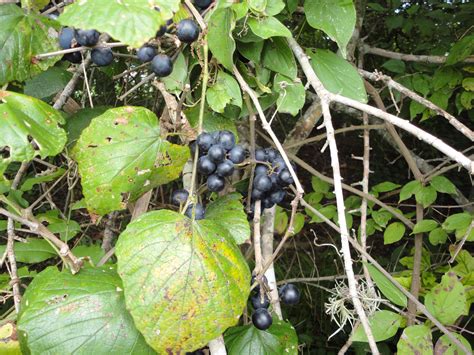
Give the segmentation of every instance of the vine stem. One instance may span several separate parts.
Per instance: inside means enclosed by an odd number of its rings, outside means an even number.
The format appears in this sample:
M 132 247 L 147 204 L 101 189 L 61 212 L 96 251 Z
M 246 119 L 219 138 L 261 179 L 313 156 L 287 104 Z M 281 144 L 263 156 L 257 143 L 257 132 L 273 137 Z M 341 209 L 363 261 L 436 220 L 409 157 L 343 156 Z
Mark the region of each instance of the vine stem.
M 128 46 L 126 44 L 119 42 L 115 42 L 113 43 L 105 43 L 97 44 L 96 46 L 92 47 L 88 47 L 82 46 L 73 48 L 65 49 L 57 51 L 40 54 L 36 55 L 35 58 L 38 59 L 42 59 L 50 57 L 62 55 L 90 49 L 99 48 L 105 48 L 103 47 L 112 48 Z

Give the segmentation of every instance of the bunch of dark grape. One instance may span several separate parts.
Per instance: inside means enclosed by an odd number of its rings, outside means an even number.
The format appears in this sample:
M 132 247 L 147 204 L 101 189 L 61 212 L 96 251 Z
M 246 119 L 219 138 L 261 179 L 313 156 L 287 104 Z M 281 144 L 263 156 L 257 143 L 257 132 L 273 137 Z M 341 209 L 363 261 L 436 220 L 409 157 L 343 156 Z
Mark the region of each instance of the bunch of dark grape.
M 283 189 L 293 183 L 293 179 L 289 170 L 282 156 L 275 150 L 271 148 L 264 149 L 260 148 L 255 150 L 255 158 L 257 162 L 255 169 L 254 178 L 252 188 L 252 201 L 261 200 L 262 209 L 270 208 L 277 204 L 281 203 L 286 196 L 286 191 Z
M 261 291 L 260 286 L 257 286 L 252 293 L 250 299 L 254 311 L 252 314 L 252 322 L 255 327 L 260 330 L 266 330 L 271 326 L 273 321 L 272 316 L 268 309 L 270 305 L 270 300 L 266 293 Z M 286 284 L 279 288 L 279 297 L 281 302 L 287 305 L 295 305 L 299 303 L 300 297 L 300 292 L 296 286 L 292 284 Z M 267 280 L 264 275 L 262 278 L 262 284 L 267 285 Z M 256 279 L 253 275 L 251 282 L 253 284 Z
M 192 219 L 194 212 L 194 219 L 199 220 L 204 219 L 205 215 L 205 210 L 204 206 L 200 203 L 196 203 L 195 208 L 193 204 L 189 204 L 184 213 L 188 218 Z M 189 196 L 189 192 L 184 189 L 175 190 L 172 194 L 171 199 L 172 204 L 178 206 L 181 210 L 185 205 L 187 201 Z
M 240 164 L 245 160 L 246 152 L 244 148 L 240 145 L 236 145 L 236 139 L 234 134 L 226 130 L 209 133 L 203 132 L 197 138 L 195 143 L 199 150 L 199 158 L 197 164 L 197 169 L 199 173 L 207 177 L 207 186 L 209 191 L 216 192 L 222 191 L 225 186 L 225 178 L 230 177 L 233 173 L 235 168 L 235 164 Z M 194 156 L 193 150 L 195 146 L 191 146 L 191 150 Z

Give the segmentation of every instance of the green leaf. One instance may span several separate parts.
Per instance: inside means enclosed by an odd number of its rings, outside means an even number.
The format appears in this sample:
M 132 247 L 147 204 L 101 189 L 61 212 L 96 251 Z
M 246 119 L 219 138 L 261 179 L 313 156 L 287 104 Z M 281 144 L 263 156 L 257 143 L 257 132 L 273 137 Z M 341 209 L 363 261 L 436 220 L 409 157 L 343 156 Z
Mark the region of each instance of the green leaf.
M 228 74 L 223 71 L 219 71 L 215 83 L 207 90 L 206 95 L 206 99 L 211 109 L 217 112 L 222 113 L 224 112 L 224 108 L 229 104 L 232 104 L 241 108 L 242 104 L 242 97 L 239 84 L 234 77 Z
M 320 208 L 316 208 L 316 210 L 322 214 L 324 216 L 329 219 L 333 219 L 337 214 L 337 209 L 335 205 L 328 205 Z M 308 210 L 307 209 L 307 214 L 311 217 L 312 217 L 311 223 L 322 223 L 323 221 L 322 219 Z
M 47 241 L 43 239 L 33 238 L 27 238 L 26 243 L 19 242 L 15 242 L 14 249 L 16 260 L 18 262 L 33 264 L 39 263 L 54 257 L 57 257 L 58 255 L 51 245 Z M 2 256 L 6 249 L 6 245 L 0 245 L 0 253 Z
M 218 225 L 229 233 L 237 244 L 242 244 L 250 238 L 250 228 L 244 208 L 241 201 L 242 197 L 239 193 L 232 193 L 221 197 L 207 205 L 206 210 L 205 218 L 212 221 L 217 225 Z
M 38 176 L 27 178 L 23 183 L 20 188 L 20 190 L 24 192 L 29 191 L 36 185 L 42 183 L 53 181 L 63 175 L 66 171 L 64 168 L 59 168 L 52 172 L 49 169 L 45 171 L 38 174 Z
M 276 37 L 271 40 L 265 42 L 263 53 L 263 65 L 267 68 L 273 71 L 281 74 L 292 79 L 296 79 L 297 75 L 297 68 L 296 61 L 292 52 L 287 43 L 283 38 Z
M 462 76 L 461 72 L 457 70 L 453 67 L 441 67 L 436 70 L 433 79 L 433 86 L 434 90 L 439 90 L 446 86 L 453 88 L 460 84 L 462 80 Z
M 412 76 L 412 84 L 414 89 L 424 97 L 429 93 L 430 89 L 430 82 L 431 78 L 426 75 L 420 74 L 418 73 Z
M 147 213 L 130 223 L 120 236 L 116 248 L 119 273 L 124 283 L 126 303 L 137 327 L 151 346 L 159 353 L 166 353 L 168 348 L 177 353 L 191 351 L 201 347 L 236 323 L 246 303 L 249 294 L 250 274 L 247 264 L 231 236 L 220 225 L 208 220 L 193 221 L 182 215 L 166 209 Z
M 263 48 L 264 44 L 264 41 L 261 41 L 257 42 L 247 42 L 249 43 L 242 42 L 238 42 L 238 51 L 247 59 L 254 62 L 255 63 L 259 63 L 260 61 Z
M 472 92 L 464 91 L 460 96 L 460 102 L 464 108 L 468 109 L 468 110 L 472 109 L 473 105 L 472 102 L 474 99 L 474 92 Z
M 59 124 L 64 122 L 60 113 L 42 101 L 28 96 L 12 92 L 0 90 L 0 101 L 4 102 L 0 106 L 0 115 L 2 118 L 0 121 L 0 147 L 9 147 L 9 158 L 0 157 L 0 177 L 11 161 L 27 162 L 38 156 L 44 158 L 48 156 L 53 156 L 61 152 L 66 142 L 66 134 Z M 34 144 L 30 143 L 29 136 L 33 140 Z
M 295 215 L 293 229 L 293 234 L 291 235 L 295 235 L 297 234 L 301 231 L 304 226 L 305 221 L 305 217 L 304 214 L 297 212 Z
M 447 58 L 446 63 L 447 65 L 451 65 L 464 60 L 474 52 L 474 35 L 470 35 L 464 37 L 453 45 Z
M 311 179 L 311 183 L 313 190 L 314 191 L 318 193 L 324 193 L 322 194 L 328 193 L 330 188 L 330 184 L 328 182 L 324 181 L 319 178 L 315 176 L 312 176 Z
M 91 261 L 95 264 L 97 264 L 104 255 L 104 251 L 99 245 L 95 244 L 91 245 L 79 245 L 73 248 L 71 251 L 76 257 L 87 258 L 85 257 L 90 258 Z
M 209 132 L 221 130 L 228 130 L 234 132 L 237 136 L 237 131 L 236 126 L 233 120 L 224 116 L 223 115 L 209 109 L 207 104 L 204 111 L 203 124 L 203 130 Z M 199 123 L 199 104 L 184 111 L 192 127 L 197 128 Z
M 382 311 L 377 311 L 369 317 L 369 323 L 373 333 L 374 339 L 377 342 L 385 340 L 390 338 L 394 336 L 402 324 L 403 318 L 402 316 L 393 312 L 389 311 L 381 310 Z M 360 342 L 368 342 L 367 337 L 363 328 L 360 324 L 355 330 L 352 337 L 353 341 Z
M 355 68 L 348 62 L 334 53 L 328 50 L 319 49 L 314 52 L 310 52 L 308 53 L 311 58 L 311 64 L 321 82 L 327 90 L 335 94 L 339 94 L 364 103 L 367 103 L 367 97 L 363 81 Z
M 55 66 L 50 68 L 43 72 L 26 81 L 24 89 L 24 94 L 41 99 L 49 98 L 57 93 L 63 89 L 67 84 L 72 77 L 72 74 L 63 68 Z
M 436 176 L 430 181 L 430 185 L 436 189 L 436 191 L 443 193 L 454 194 L 452 195 L 457 195 L 456 187 L 455 186 L 450 180 L 443 176 Z
M 279 354 L 298 355 L 298 338 L 294 328 L 289 323 L 278 320 L 274 316 L 274 322 L 270 328 L 264 331 L 259 330 L 252 325 L 233 327 L 228 330 L 224 335 L 225 344 L 229 355 L 238 355 L 247 354 L 258 355 Z
M 314 28 L 324 31 L 331 39 L 337 43 L 344 57 L 346 56 L 346 49 L 355 27 L 356 19 L 356 11 L 352 0 L 305 0 L 304 5 L 304 10 L 308 23 Z
M 280 235 L 284 234 L 286 230 L 288 225 L 289 219 L 288 215 L 285 210 L 279 206 L 276 206 L 275 216 L 274 221 L 274 232 Z
M 397 344 L 398 354 L 409 354 L 428 355 L 432 355 L 433 353 L 432 336 L 430 328 L 425 325 L 414 325 L 406 328 L 403 332 Z
M 431 244 L 436 246 L 437 245 L 446 243 L 448 236 L 447 232 L 443 229 L 440 227 L 433 229 L 429 234 L 429 240 Z
M 442 335 L 438 340 L 435 346 L 434 351 L 436 355 L 458 355 L 463 353 L 463 350 L 459 348 L 456 344 L 455 345 L 447 335 Z M 455 337 L 471 352 L 472 348 L 468 340 L 461 335 L 457 333 L 451 332 L 451 334 Z
M 389 192 L 394 190 L 401 186 L 401 185 L 393 183 L 389 181 L 387 181 L 378 184 L 372 187 L 372 190 L 378 193 L 380 193 Z
M 472 77 L 467 77 L 462 81 L 462 85 L 465 90 L 470 91 L 474 91 L 474 78 Z
M 267 39 L 271 37 L 291 37 L 291 33 L 280 21 L 273 17 L 267 17 L 259 19 L 252 17 L 248 19 L 248 24 L 253 33 L 258 36 L 264 39 Z
M 127 44 L 133 47 L 137 48 L 145 43 L 151 38 L 155 37 L 157 31 L 167 20 L 173 17 L 173 13 L 179 10 L 180 0 L 123 0 L 119 1 L 101 0 L 81 0 L 65 7 L 64 11 L 57 20 L 64 26 L 68 26 L 86 29 L 95 29 L 101 32 L 105 32 L 115 39 Z M 160 11 L 155 10 L 155 7 L 159 7 Z
M 51 232 L 55 233 L 60 234 L 60 240 L 67 241 L 71 239 L 79 233 L 81 229 L 79 224 L 75 221 L 70 219 L 66 220 L 62 219 L 59 215 L 59 210 L 51 210 L 44 213 L 39 214 L 36 216 L 39 221 L 48 223 L 48 228 Z
M 402 239 L 402 238 L 405 234 L 406 228 L 404 224 L 400 222 L 394 222 L 387 226 L 387 227 L 384 232 L 384 243 L 385 245 L 390 244 L 397 242 Z
M 82 180 L 83 193 L 89 210 L 101 215 L 117 210 L 124 209 L 128 200 L 135 200 L 147 191 L 155 187 L 172 181 L 178 178 L 189 155 L 189 148 L 171 144 L 160 137 L 160 132 L 157 118 L 154 113 L 142 107 L 132 107 L 128 106 L 111 109 L 93 119 L 89 126 L 83 131 L 73 151 L 73 155 L 78 163 L 79 170 Z
M 454 214 L 450 216 L 444 221 L 442 226 L 446 231 L 450 232 L 456 230 L 463 230 L 469 227 L 470 224 L 473 219 L 473 216 L 466 212 L 462 212 L 464 213 L 460 213 Z
M 265 9 L 267 5 L 267 1 L 269 0 L 248 0 L 248 5 L 251 10 L 258 13 L 262 13 Z
M 11 81 L 23 81 L 33 75 L 41 72 L 51 66 L 61 58 L 58 56 L 40 60 L 36 60 L 34 57 L 39 54 L 58 50 L 57 36 L 58 24 L 44 16 L 40 16 L 34 13 L 26 14 L 25 11 L 14 4 L 2 4 L 0 8 L 0 86 Z
M 466 297 L 464 287 L 454 272 L 448 272 L 443 276 L 440 284 L 432 288 L 430 292 L 426 294 L 424 303 L 429 312 L 442 323 L 448 325 L 453 324 L 459 317 L 465 313 L 466 305 Z
M 436 189 L 431 186 L 422 186 L 420 190 L 418 190 L 415 194 L 415 198 L 418 203 L 422 204 L 424 208 L 426 208 L 436 201 L 437 195 Z
M 274 16 L 278 14 L 285 8 L 285 4 L 283 0 L 267 0 L 267 5 L 265 9 L 265 14 L 268 16 Z
M 416 234 L 429 232 L 433 230 L 438 226 L 438 222 L 435 221 L 430 219 L 425 219 L 416 223 L 411 234 Z
M 72 275 L 69 271 L 59 272 L 56 267 L 49 267 L 37 275 L 27 289 L 23 298 L 21 311 L 18 317 L 18 324 L 19 336 L 22 348 L 26 347 L 34 354 L 67 354 L 73 352 L 80 354 L 149 354 L 153 353 L 135 327 L 132 318 L 125 309 L 122 283 L 115 270 L 111 267 L 95 268 L 84 268 L 76 275 Z
M 236 46 L 234 38 L 233 40 L 232 32 L 235 27 L 235 15 L 231 8 L 220 8 L 213 12 L 208 25 L 208 33 L 207 37 L 209 48 L 215 58 L 228 70 L 232 71 L 233 67 L 233 56 Z
M 277 74 L 274 79 L 274 90 L 279 93 L 279 97 L 277 100 L 277 108 L 278 112 L 291 114 L 292 116 L 296 116 L 303 107 L 305 103 L 305 89 L 301 81 L 294 81 L 282 75 Z
M 403 61 L 394 59 L 390 59 L 383 64 L 382 67 L 390 71 L 398 74 L 402 74 L 405 73 L 406 69 L 405 61 L 404 63 Z
M 421 183 L 417 180 L 413 180 L 415 181 L 411 181 L 406 184 L 401 188 L 399 202 L 405 201 L 406 200 L 410 198 L 422 188 L 422 187 Z
M 372 265 L 368 263 L 365 263 L 370 275 L 375 282 L 377 286 L 384 296 L 393 303 L 404 308 L 407 307 L 407 298 L 390 280 L 377 269 Z
M 0 327 L 0 337 L 2 340 L 0 343 L 0 353 L 6 355 L 22 355 L 18 338 L 16 327 L 13 321 L 5 322 Z
M 382 209 L 381 210 L 375 211 L 372 212 L 372 217 L 377 224 L 382 227 L 385 228 L 390 220 L 394 217 L 393 216 L 389 211 Z

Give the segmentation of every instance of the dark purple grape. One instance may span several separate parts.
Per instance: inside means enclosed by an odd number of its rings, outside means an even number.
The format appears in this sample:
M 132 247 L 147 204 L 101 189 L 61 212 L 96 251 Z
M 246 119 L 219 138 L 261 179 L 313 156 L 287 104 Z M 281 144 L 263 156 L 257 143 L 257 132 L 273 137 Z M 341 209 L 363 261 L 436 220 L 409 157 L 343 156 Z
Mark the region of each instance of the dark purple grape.
M 260 148 L 259 148 L 255 150 L 255 159 L 258 161 L 263 161 L 261 162 L 267 161 L 267 155 L 264 149 Z
M 211 134 L 204 132 L 198 136 L 196 141 L 199 147 L 199 149 L 203 151 L 203 152 L 207 152 L 211 147 L 213 145 L 216 143 L 215 139 L 213 138 Z
M 201 203 L 197 203 L 195 208 L 194 209 L 195 220 L 199 220 L 204 219 L 205 215 L 205 210 Z M 193 209 L 193 204 L 190 204 L 187 208 L 185 212 L 185 216 L 186 216 L 191 219 L 192 219 Z
M 157 54 L 153 59 L 151 63 L 151 67 L 154 73 L 159 77 L 165 77 L 171 74 L 173 69 L 173 64 L 170 58 L 166 55 L 162 54 Z
M 289 185 L 294 183 L 293 179 L 289 170 L 285 168 L 286 169 L 282 169 L 278 174 L 278 184 L 282 186 L 289 186 Z
M 75 33 L 74 29 L 68 27 L 64 27 L 59 34 L 59 44 L 62 49 L 70 49 L 72 44 L 72 39 L 73 41 Z
M 253 188 L 252 191 L 251 196 L 252 200 L 260 200 L 265 197 L 265 192 L 262 192 L 261 190 Z
M 234 171 L 234 166 L 233 162 L 227 159 L 222 162 L 218 164 L 216 171 L 217 174 L 222 177 L 227 177 L 232 175 Z
M 275 204 L 278 204 L 282 202 L 286 196 L 286 192 L 283 190 L 275 190 L 277 191 L 272 191 L 269 195 L 269 200 Z
M 137 56 L 139 60 L 143 63 L 152 61 L 154 57 L 155 57 L 157 53 L 155 48 L 150 46 L 142 46 L 137 52 Z
M 267 175 L 268 173 L 268 167 L 266 165 L 258 164 L 255 168 L 255 176 L 260 175 Z
M 235 140 L 236 142 L 235 136 L 232 132 L 225 130 L 220 132 L 219 137 L 217 143 L 223 148 L 227 151 L 231 150 L 235 145 Z
M 295 305 L 299 303 L 300 297 L 300 292 L 296 286 L 290 283 L 291 284 L 286 284 L 281 287 L 279 291 L 279 295 L 282 302 L 288 305 Z
M 219 192 L 223 190 L 225 186 L 225 182 L 224 178 L 216 174 L 213 174 L 208 177 L 207 182 L 207 186 L 209 190 L 210 191 L 215 192 Z
M 252 322 L 253 324 L 257 329 L 264 330 L 268 329 L 272 324 L 272 317 L 268 311 L 264 308 L 258 308 L 260 309 L 256 309 L 252 315 Z
M 179 189 L 174 191 L 173 191 L 171 199 L 172 204 L 179 206 L 185 204 L 189 196 L 189 192 L 187 190 L 183 189 Z
M 200 173 L 205 175 L 209 175 L 213 173 L 216 169 L 216 164 L 209 158 L 210 157 L 206 155 L 201 157 L 200 157 L 197 164 L 197 168 Z
M 209 7 L 212 2 L 212 0 L 194 0 L 194 4 L 198 7 L 202 9 L 207 9 L 205 8 Z
M 245 150 L 242 146 L 238 145 L 237 145 L 233 148 L 232 148 L 228 154 L 229 158 L 234 164 L 238 164 L 242 163 L 245 159 L 246 154 Z
M 81 52 L 77 51 L 77 52 L 68 53 L 64 54 L 63 58 L 72 63 L 77 64 L 81 63 L 82 61 L 82 57 Z
M 267 196 L 261 200 L 261 203 L 262 209 L 267 209 L 271 208 L 276 204 Z
M 176 31 L 178 39 L 182 42 L 187 43 L 191 43 L 195 41 L 199 36 L 199 28 L 195 21 L 190 19 L 185 19 L 180 21 L 177 25 L 177 31 Z
M 274 149 L 270 148 L 266 148 L 265 150 L 267 157 L 268 161 L 272 162 L 272 161 L 278 157 L 278 154 Z
M 224 149 L 219 145 L 214 145 L 210 147 L 208 151 L 208 155 L 211 160 L 216 163 L 220 163 L 220 162 L 224 161 L 226 154 Z
M 260 174 L 262 175 L 259 175 L 255 176 L 253 183 L 254 188 L 259 190 L 263 192 L 266 192 L 270 190 L 272 186 L 272 183 L 270 178 L 266 175 Z
M 268 309 L 268 308 L 270 304 L 270 300 L 266 294 L 263 295 L 263 300 L 262 298 L 259 291 L 259 293 L 255 294 L 251 296 L 251 301 L 252 305 L 255 310 L 261 308 Z
M 112 48 L 105 47 L 103 48 L 94 48 L 91 52 L 91 58 L 92 62 L 98 66 L 106 66 L 110 65 L 113 61 L 113 53 L 111 49 Z
M 98 43 L 100 34 L 95 30 L 80 30 L 80 29 L 75 31 L 75 38 L 77 42 L 80 46 L 85 46 L 90 47 L 94 46 Z

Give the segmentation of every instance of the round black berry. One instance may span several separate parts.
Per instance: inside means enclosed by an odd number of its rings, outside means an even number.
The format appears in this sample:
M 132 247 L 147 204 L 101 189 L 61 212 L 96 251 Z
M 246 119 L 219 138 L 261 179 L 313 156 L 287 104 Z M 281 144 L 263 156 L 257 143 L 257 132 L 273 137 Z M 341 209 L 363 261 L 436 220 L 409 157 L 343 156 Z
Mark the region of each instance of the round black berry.
M 259 293 L 255 294 L 251 296 L 251 302 L 254 309 L 256 310 L 261 308 L 268 309 L 269 305 L 270 305 L 270 301 L 267 295 L 265 293 L 263 296 L 263 300 L 262 298 L 259 291 Z
M 77 42 L 80 46 L 87 46 L 89 47 L 94 46 L 98 43 L 100 33 L 95 30 L 76 30 L 75 33 L 75 38 Z
M 286 169 L 286 164 L 282 157 L 276 157 L 272 162 L 272 166 L 276 172 L 280 172 L 281 170 Z
M 218 141 L 220 133 L 220 131 L 214 131 L 210 133 L 216 143 Z
M 77 52 L 68 53 L 64 54 L 63 58 L 67 60 L 72 63 L 77 64 L 81 63 L 82 59 L 82 57 L 81 52 L 77 51 Z
M 212 0 L 194 0 L 194 4 L 200 8 L 202 9 L 206 9 L 212 2 Z
M 265 150 L 267 157 L 268 161 L 272 162 L 273 160 L 277 158 L 279 154 L 273 149 L 271 148 L 266 148 Z
M 171 73 L 173 69 L 173 64 L 171 60 L 167 55 L 159 54 L 153 58 L 153 59 L 151 63 L 151 67 L 154 73 L 159 77 L 165 77 L 171 74 Z
M 253 200 L 260 200 L 264 198 L 266 193 L 258 189 L 253 188 L 252 191 L 251 196 Z
M 255 159 L 258 161 L 263 161 L 261 162 L 267 161 L 267 155 L 264 149 L 263 149 L 260 148 L 255 150 Z
M 177 189 L 179 190 L 175 190 L 172 194 L 171 200 L 172 204 L 179 206 L 185 204 L 189 196 L 189 192 L 187 190 L 183 189 Z
M 218 164 L 216 171 L 217 174 L 222 177 L 227 177 L 232 175 L 234 171 L 234 166 L 233 162 L 227 159 L 222 162 Z
M 218 144 L 227 151 L 231 150 L 235 145 L 235 136 L 232 132 L 225 130 L 220 132 L 218 140 Z
M 225 186 L 225 182 L 224 178 L 216 174 L 213 174 L 208 177 L 207 182 L 207 186 L 210 192 L 219 192 L 223 190 Z
M 199 158 L 197 165 L 197 168 L 200 173 L 205 175 L 209 175 L 213 173 L 214 172 L 216 168 L 216 164 L 210 159 L 210 157 L 206 155 Z
M 225 157 L 225 150 L 219 145 L 213 145 L 208 151 L 208 155 L 211 160 L 216 163 L 220 163 L 220 162 L 224 161 Z
M 268 167 L 264 165 L 260 164 L 255 167 L 255 176 L 260 175 L 267 175 L 268 173 Z
M 138 59 L 143 63 L 152 61 L 152 60 L 156 55 L 156 50 L 154 47 L 148 46 L 142 46 L 137 52 Z
M 113 61 L 113 53 L 111 49 L 112 48 L 103 47 L 105 48 L 94 48 L 91 52 L 91 58 L 92 62 L 98 66 L 106 66 L 110 65 Z
M 195 209 L 194 207 L 194 212 L 195 220 L 199 220 L 204 219 L 205 214 L 205 210 L 201 203 L 197 203 Z M 190 204 L 187 208 L 185 212 L 185 216 L 186 216 L 191 219 L 192 219 L 193 211 L 193 204 Z
M 74 39 L 74 31 L 72 28 L 66 27 L 61 30 L 61 31 L 59 35 L 59 44 L 62 49 L 70 49 L 72 44 L 72 40 Z
M 189 19 L 184 19 L 177 24 L 177 33 L 178 39 L 182 42 L 187 43 L 191 43 L 195 41 L 199 36 L 199 28 L 198 26 L 193 20 Z
M 270 201 L 274 203 L 274 204 L 278 204 L 282 202 L 286 195 L 286 192 L 283 190 L 275 190 L 277 191 L 272 191 L 269 196 Z
M 299 303 L 300 297 L 300 292 L 298 288 L 295 285 L 291 284 L 286 284 L 281 287 L 279 291 L 279 295 L 282 302 L 288 305 L 295 305 Z
M 288 169 L 285 168 L 280 171 L 278 175 L 278 184 L 282 186 L 287 186 L 293 183 L 294 182 L 292 177 L 291 174 Z
M 199 149 L 203 151 L 203 152 L 207 152 L 215 142 L 215 141 L 211 134 L 204 132 L 198 136 L 196 141 L 199 147 Z
M 242 163 L 245 159 L 246 154 L 245 150 L 242 146 L 238 145 L 237 145 L 233 148 L 232 148 L 228 154 L 229 158 L 234 164 L 238 164 Z
M 257 329 L 264 330 L 268 329 L 272 324 L 272 317 L 268 311 L 264 308 L 258 308 L 260 309 L 256 309 L 252 315 L 252 322 L 253 324 Z
M 276 204 L 270 199 L 271 198 L 267 196 L 261 200 L 261 203 L 262 209 L 267 209 L 271 208 Z
M 156 37 L 160 37 L 164 35 L 165 34 L 167 30 L 167 26 L 165 25 L 161 25 L 159 29 L 156 34 Z
M 272 186 L 272 182 L 270 178 L 266 175 L 261 174 L 255 176 L 253 184 L 254 188 L 259 190 L 263 192 L 266 192 L 270 190 Z

